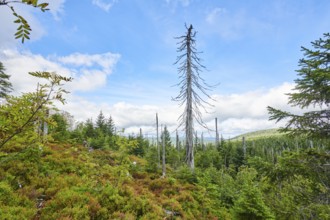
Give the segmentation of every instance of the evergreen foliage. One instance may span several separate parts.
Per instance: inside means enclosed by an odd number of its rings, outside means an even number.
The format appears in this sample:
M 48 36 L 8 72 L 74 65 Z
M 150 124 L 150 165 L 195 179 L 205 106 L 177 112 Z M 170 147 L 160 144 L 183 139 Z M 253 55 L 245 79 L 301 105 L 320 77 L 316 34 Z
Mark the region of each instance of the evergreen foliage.
M 59 113 L 58 113 L 51 115 L 51 117 L 52 123 L 49 128 L 49 132 L 55 141 L 65 142 L 66 141 L 70 139 L 70 132 L 67 130 L 69 130 L 68 123 L 64 116 Z
M 87 119 L 83 127 L 83 133 L 86 138 L 94 138 L 96 135 L 95 128 L 94 130 L 93 120 L 91 119 Z
M 2 62 L 0 62 L 0 99 L 2 98 L 6 98 L 11 91 L 13 90 L 12 85 L 9 80 L 10 76 L 3 71 L 5 71 L 5 67 L 4 67 Z
M 105 117 L 102 112 L 101 110 L 98 116 L 97 115 L 96 124 L 96 129 L 98 129 L 101 133 L 106 134 L 107 132 L 107 125 Z
M 112 117 L 110 116 L 112 115 L 110 115 L 106 122 L 106 134 L 110 136 L 114 136 L 116 131 L 116 129 L 114 121 Z
M 288 120 L 286 125 L 281 131 L 288 132 L 288 131 L 293 135 L 305 134 L 309 136 L 320 137 L 330 137 L 330 50 L 329 52 L 330 44 L 330 34 L 326 33 L 321 39 L 312 42 L 313 49 L 302 48 L 305 58 L 302 58 L 299 62 L 300 69 L 297 71 L 300 78 L 295 80 L 296 85 L 294 89 L 296 93 L 289 93 L 289 104 L 302 108 L 315 107 L 319 108 L 320 110 L 309 111 L 301 115 L 297 115 L 270 107 L 268 109 L 270 115 L 270 119 L 277 122 L 285 119 Z

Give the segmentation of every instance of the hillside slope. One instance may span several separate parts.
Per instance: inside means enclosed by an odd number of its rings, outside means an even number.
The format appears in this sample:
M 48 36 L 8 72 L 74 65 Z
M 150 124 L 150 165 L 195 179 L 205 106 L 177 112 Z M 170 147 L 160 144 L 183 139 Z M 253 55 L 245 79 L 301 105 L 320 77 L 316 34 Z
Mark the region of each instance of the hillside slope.
M 261 130 L 245 133 L 232 138 L 229 140 L 242 140 L 243 137 L 250 140 L 255 139 L 265 138 L 274 137 L 278 137 L 284 135 L 284 134 L 279 132 L 278 129 L 264 129 L 266 130 Z

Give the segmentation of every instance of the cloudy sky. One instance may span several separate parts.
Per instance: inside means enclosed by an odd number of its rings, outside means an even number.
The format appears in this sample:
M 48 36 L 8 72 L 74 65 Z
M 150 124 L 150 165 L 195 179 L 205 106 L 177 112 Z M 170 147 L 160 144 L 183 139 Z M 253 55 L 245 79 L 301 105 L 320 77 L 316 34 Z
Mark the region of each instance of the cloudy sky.
M 277 127 L 279 124 L 269 121 L 266 109 L 267 105 L 288 110 L 286 94 L 293 88 L 299 59 L 303 57 L 300 46 L 310 47 L 310 42 L 317 39 L 330 30 L 330 1 L 326 0 L 255 0 L 243 1 L 215 0 L 86 0 L 80 1 L 56 0 L 49 0 L 51 10 L 43 13 L 34 8 L 18 4 L 13 4 L 17 11 L 27 19 L 32 29 L 31 40 L 23 44 L 13 38 L 16 28 L 15 19 L 7 6 L 0 6 L 0 61 L 4 64 L 14 86 L 16 95 L 36 89 L 36 80 L 26 74 L 31 71 L 55 71 L 60 74 L 73 77 L 74 81 L 65 85 L 71 93 L 66 96 L 67 104 L 59 107 L 73 115 L 76 121 L 84 121 L 88 118 L 95 119 L 101 110 L 107 118 L 111 114 L 118 128 L 125 128 L 128 133 L 137 132 L 141 127 L 144 133 L 152 136 L 155 132 L 155 114 L 158 113 L 161 124 L 166 124 L 172 132 L 178 124 L 177 120 L 182 111 L 176 102 L 170 100 L 179 93 L 179 88 L 174 86 L 179 81 L 178 77 L 177 66 L 173 65 L 178 54 L 176 37 L 185 34 L 185 24 L 192 24 L 197 33 L 196 38 L 196 47 L 201 53 L 202 63 L 208 68 L 200 75 L 210 84 L 220 84 L 209 93 L 215 100 L 208 114 L 204 114 L 204 120 L 212 130 L 214 126 L 214 118 L 218 117 L 220 132 L 224 137 L 231 137 L 246 132 Z M 198 132 L 203 130 L 196 125 Z

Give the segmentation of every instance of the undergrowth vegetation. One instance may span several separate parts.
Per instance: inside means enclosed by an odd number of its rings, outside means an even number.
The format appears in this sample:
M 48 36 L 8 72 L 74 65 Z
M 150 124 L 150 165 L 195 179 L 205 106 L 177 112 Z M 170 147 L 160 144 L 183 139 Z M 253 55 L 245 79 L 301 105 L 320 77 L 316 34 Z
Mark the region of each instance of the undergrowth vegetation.
M 315 141 L 312 149 L 309 141 L 299 138 L 295 140 L 283 136 L 246 142 L 245 151 L 240 141 L 222 141 L 219 147 L 209 144 L 204 150 L 197 148 L 196 157 L 196 168 L 193 173 L 183 162 L 184 149 L 176 149 L 170 145 L 167 150 L 171 162 L 167 164 L 167 175 L 163 178 L 158 164 L 157 149 L 142 137 L 125 137 L 113 135 L 112 146 L 101 147 L 97 149 L 77 143 L 72 139 L 64 142 L 54 141 L 27 146 L 16 151 L 10 149 L 15 147 L 14 143 L 1 150 L 0 163 L 0 219 L 330 219 L 329 188 L 330 179 L 329 174 L 329 140 Z M 75 130 L 70 134 L 75 136 Z

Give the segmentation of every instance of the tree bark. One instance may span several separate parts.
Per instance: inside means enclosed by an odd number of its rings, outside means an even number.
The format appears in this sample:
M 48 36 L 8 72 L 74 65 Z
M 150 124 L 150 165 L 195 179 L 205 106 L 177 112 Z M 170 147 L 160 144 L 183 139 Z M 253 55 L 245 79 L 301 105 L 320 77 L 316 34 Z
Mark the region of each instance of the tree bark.
M 160 168 L 160 153 L 159 138 L 159 130 L 158 117 L 158 113 L 156 113 L 156 129 L 157 135 L 156 139 L 157 138 L 156 142 L 158 161 L 158 165 Z
M 163 130 L 162 128 L 162 135 L 163 133 L 162 138 L 162 177 L 164 178 L 166 175 L 166 168 L 165 153 L 165 126 Z

